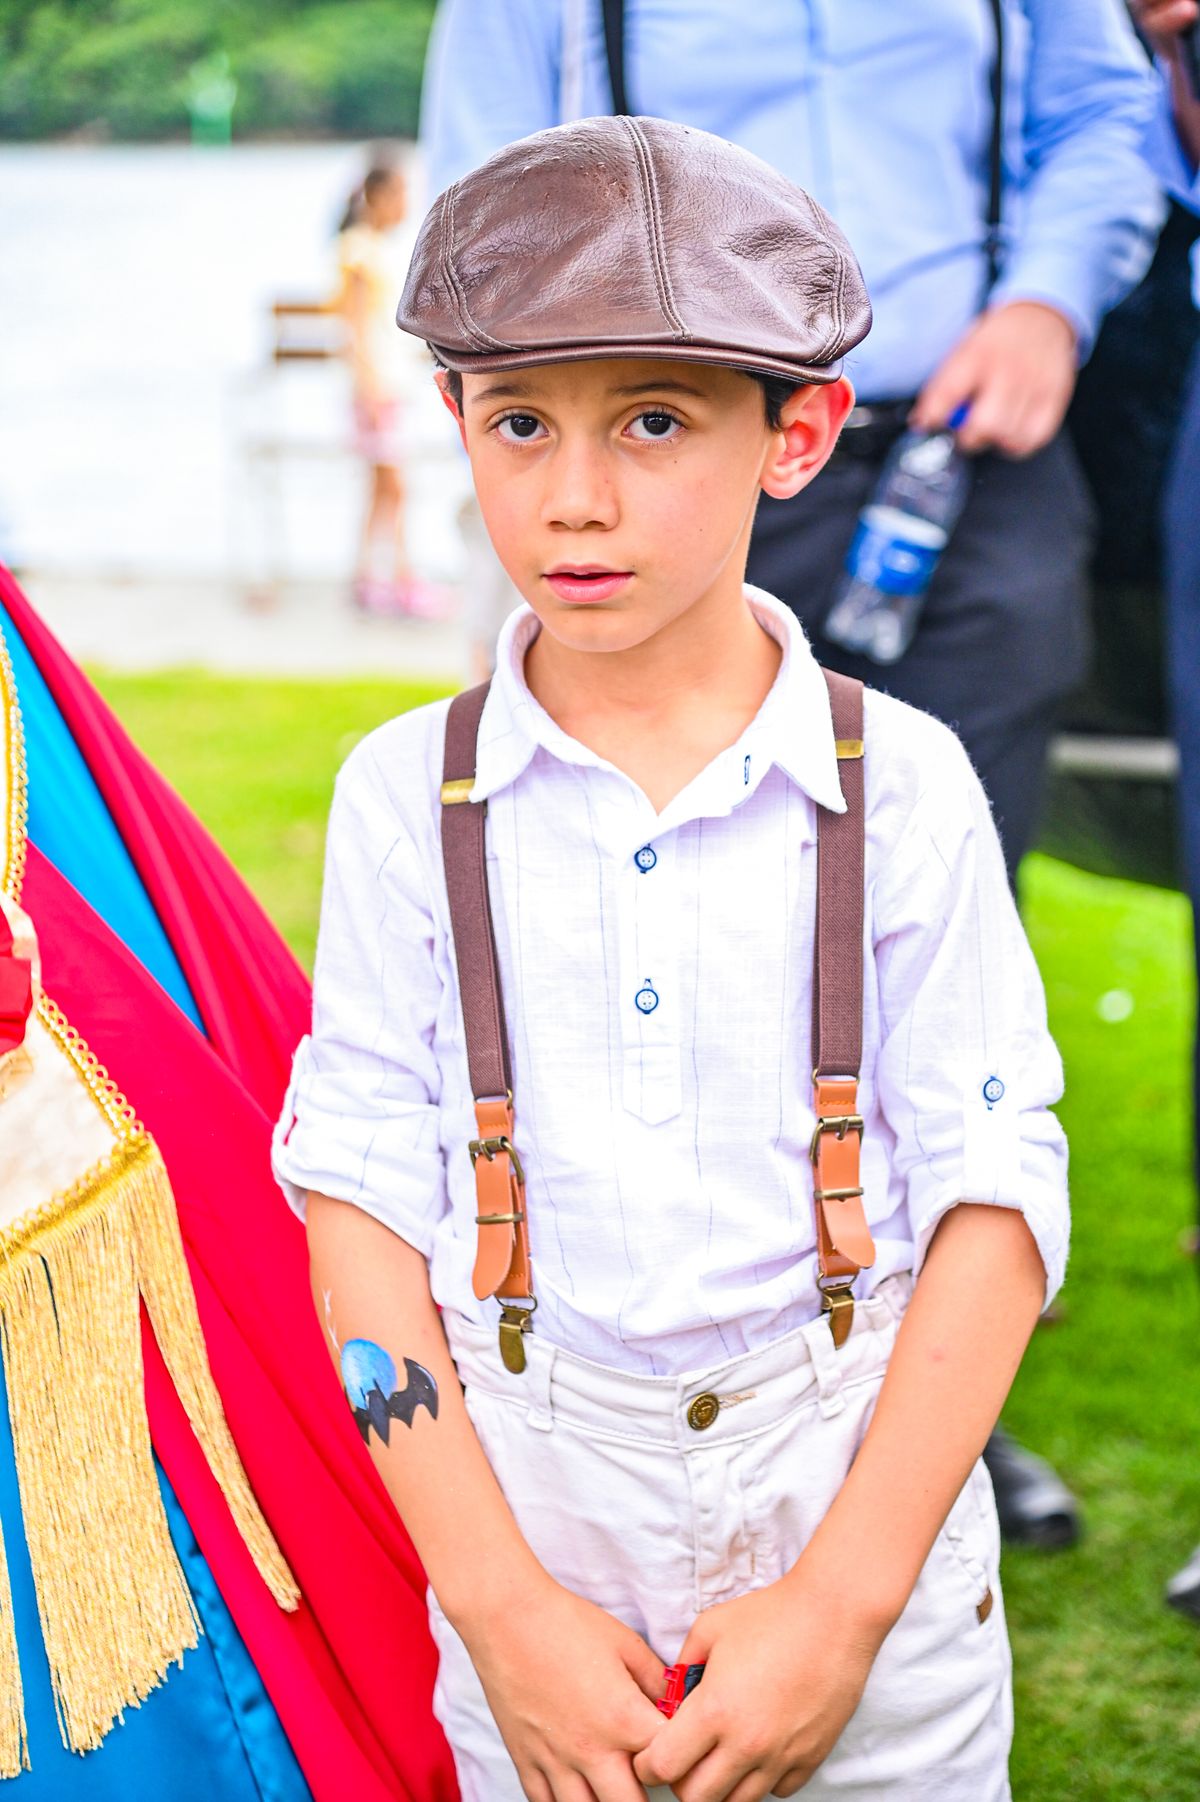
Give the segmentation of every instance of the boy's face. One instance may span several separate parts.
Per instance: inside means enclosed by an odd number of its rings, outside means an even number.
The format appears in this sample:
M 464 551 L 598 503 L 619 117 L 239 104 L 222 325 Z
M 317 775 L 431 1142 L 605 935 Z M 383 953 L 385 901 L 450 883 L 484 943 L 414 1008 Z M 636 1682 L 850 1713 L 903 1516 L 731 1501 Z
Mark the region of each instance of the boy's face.
M 753 514 L 761 490 L 780 497 L 799 491 L 826 461 L 854 396 L 845 381 L 798 389 L 784 408 L 782 428 L 768 426 L 762 387 L 744 374 L 711 365 L 633 358 L 566 363 L 464 378 L 462 427 L 483 516 L 501 563 L 548 633 L 568 648 L 591 651 L 629 651 L 672 625 L 697 604 L 740 595 Z

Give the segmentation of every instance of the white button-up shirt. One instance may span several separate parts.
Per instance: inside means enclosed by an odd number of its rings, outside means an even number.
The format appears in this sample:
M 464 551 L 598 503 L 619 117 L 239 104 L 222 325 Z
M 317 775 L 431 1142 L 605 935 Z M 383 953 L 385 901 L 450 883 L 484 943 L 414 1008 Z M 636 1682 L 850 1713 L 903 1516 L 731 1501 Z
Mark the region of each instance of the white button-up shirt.
M 507 621 L 480 729 L 474 800 L 487 799 L 488 870 L 511 1045 L 517 1144 L 525 1169 L 540 1336 L 613 1367 L 662 1375 L 696 1370 L 770 1341 L 816 1315 L 810 1035 L 818 804 L 843 811 L 826 686 L 798 623 L 778 602 L 750 589 L 754 613 L 784 649 L 780 671 L 755 720 L 658 814 L 629 777 L 559 729 L 525 686 L 522 661 L 539 623 L 526 607 Z M 957 738 L 941 724 L 897 701 L 868 691 L 865 714 L 867 820 L 862 1183 L 878 1260 L 856 1285 L 866 1295 L 891 1273 L 917 1269 L 940 1217 L 961 1199 L 1021 1209 L 1041 1250 L 1051 1296 L 1062 1280 L 1068 1240 L 1065 1139 L 1049 1108 L 1063 1088 L 1038 973 L 1015 911 L 987 802 Z M 494 1322 L 498 1304 L 472 1296 L 477 1206 L 467 1143 L 476 1133 L 441 857 L 439 792 L 447 702 L 390 721 L 357 747 L 339 776 L 330 820 L 311 1036 L 302 1041 L 274 1147 L 275 1171 L 296 1208 L 309 1188 L 361 1205 L 428 1257 L 435 1300 L 475 1320 Z

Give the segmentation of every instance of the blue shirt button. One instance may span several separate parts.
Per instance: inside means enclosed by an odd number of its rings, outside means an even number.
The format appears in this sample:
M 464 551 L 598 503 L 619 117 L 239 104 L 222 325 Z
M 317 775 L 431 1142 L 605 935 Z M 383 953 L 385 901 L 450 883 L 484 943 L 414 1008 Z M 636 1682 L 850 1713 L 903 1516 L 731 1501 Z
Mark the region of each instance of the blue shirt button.
M 995 1076 L 991 1076 L 984 1083 L 982 1093 L 989 1109 L 1003 1098 L 1006 1091 L 1005 1085 L 1002 1080 Z
M 635 853 L 634 859 L 636 866 L 641 873 L 647 873 L 655 867 L 658 860 L 656 852 L 650 845 L 645 845 Z
M 648 1014 L 654 1011 L 659 1004 L 659 995 L 647 982 L 635 995 L 635 1004 L 643 1014 Z

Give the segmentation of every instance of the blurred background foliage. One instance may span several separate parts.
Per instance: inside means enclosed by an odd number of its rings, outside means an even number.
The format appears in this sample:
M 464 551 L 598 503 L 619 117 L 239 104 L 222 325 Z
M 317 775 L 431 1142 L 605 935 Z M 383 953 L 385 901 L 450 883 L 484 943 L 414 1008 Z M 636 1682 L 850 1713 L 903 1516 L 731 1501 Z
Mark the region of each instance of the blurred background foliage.
M 436 0 L 172 0 L 0 0 L 0 139 L 19 140 L 82 134 L 100 140 L 157 140 L 187 136 L 192 106 L 202 89 L 237 84 L 232 119 L 234 137 L 350 137 L 415 135 L 422 65 Z

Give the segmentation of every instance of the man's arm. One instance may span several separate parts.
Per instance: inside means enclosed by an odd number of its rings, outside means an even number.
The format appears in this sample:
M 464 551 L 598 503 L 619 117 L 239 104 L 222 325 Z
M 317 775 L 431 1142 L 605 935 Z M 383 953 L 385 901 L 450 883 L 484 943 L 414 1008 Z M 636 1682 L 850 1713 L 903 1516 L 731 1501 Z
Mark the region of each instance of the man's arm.
M 472 1426 L 430 1288 L 425 1258 L 391 1230 L 353 1205 L 309 1192 L 306 1214 L 314 1302 L 332 1357 L 384 1484 L 409 1533 L 443 1610 L 468 1647 L 527 1794 L 546 1802 L 577 1796 L 583 1778 L 603 1802 L 643 1802 L 631 1768 L 631 1755 L 649 1743 L 663 1723 L 651 1699 L 661 1692 L 662 1664 L 632 1630 L 557 1584 L 537 1561 L 516 1524 Z M 586 1667 L 587 1679 L 564 1707 L 563 1672 Z M 385 1389 L 393 1373 L 398 1401 L 393 1410 L 375 1379 L 381 1372 Z
M 1171 151 L 1180 152 L 1187 165 L 1185 172 L 1170 166 L 1159 172 L 1168 178 L 1171 190 L 1197 211 L 1196 178 L 1200 165 L 1200 96 L 1193 88 L 1181 41 L 1184 34 L 1199 29 L 1200 7 L 1195 0 L 1132 0 L 1134 13 L 1165 67 L 1175 140 L 1162 159 L 1168 165 L 1177 162 Z M 1157 158 L 1152 154 L 1152 161 L 1157 169 Z
M 427 161 L 430 199 L 506 144 L 560 122 L 561 5 L 555 0 L 441 0 L 430 40 L 422 89 L 421 142 Z
M 1162 215 L 1161 197 L 1139 151 L 1154 99 L 1150 73 L 1117 0 L 1024 0 L 1030 29 L 1023 146 L 1027 178 L 1006 192 L 1006 214 L 1011 223 L 1005 265 L 986 309 L 926 384 L 914 412 L 914 422 L 929 430 L 941 426 L 964 401 L 972 408 L 958 439 L 969 452 L 994 447 L 1012 456 L 1026 456 L 1043 447 L 1060 427 L 1073 391 L 1078 362 L 1089 352 L 1101 319 L 1141 277 L 1150 260 Z

